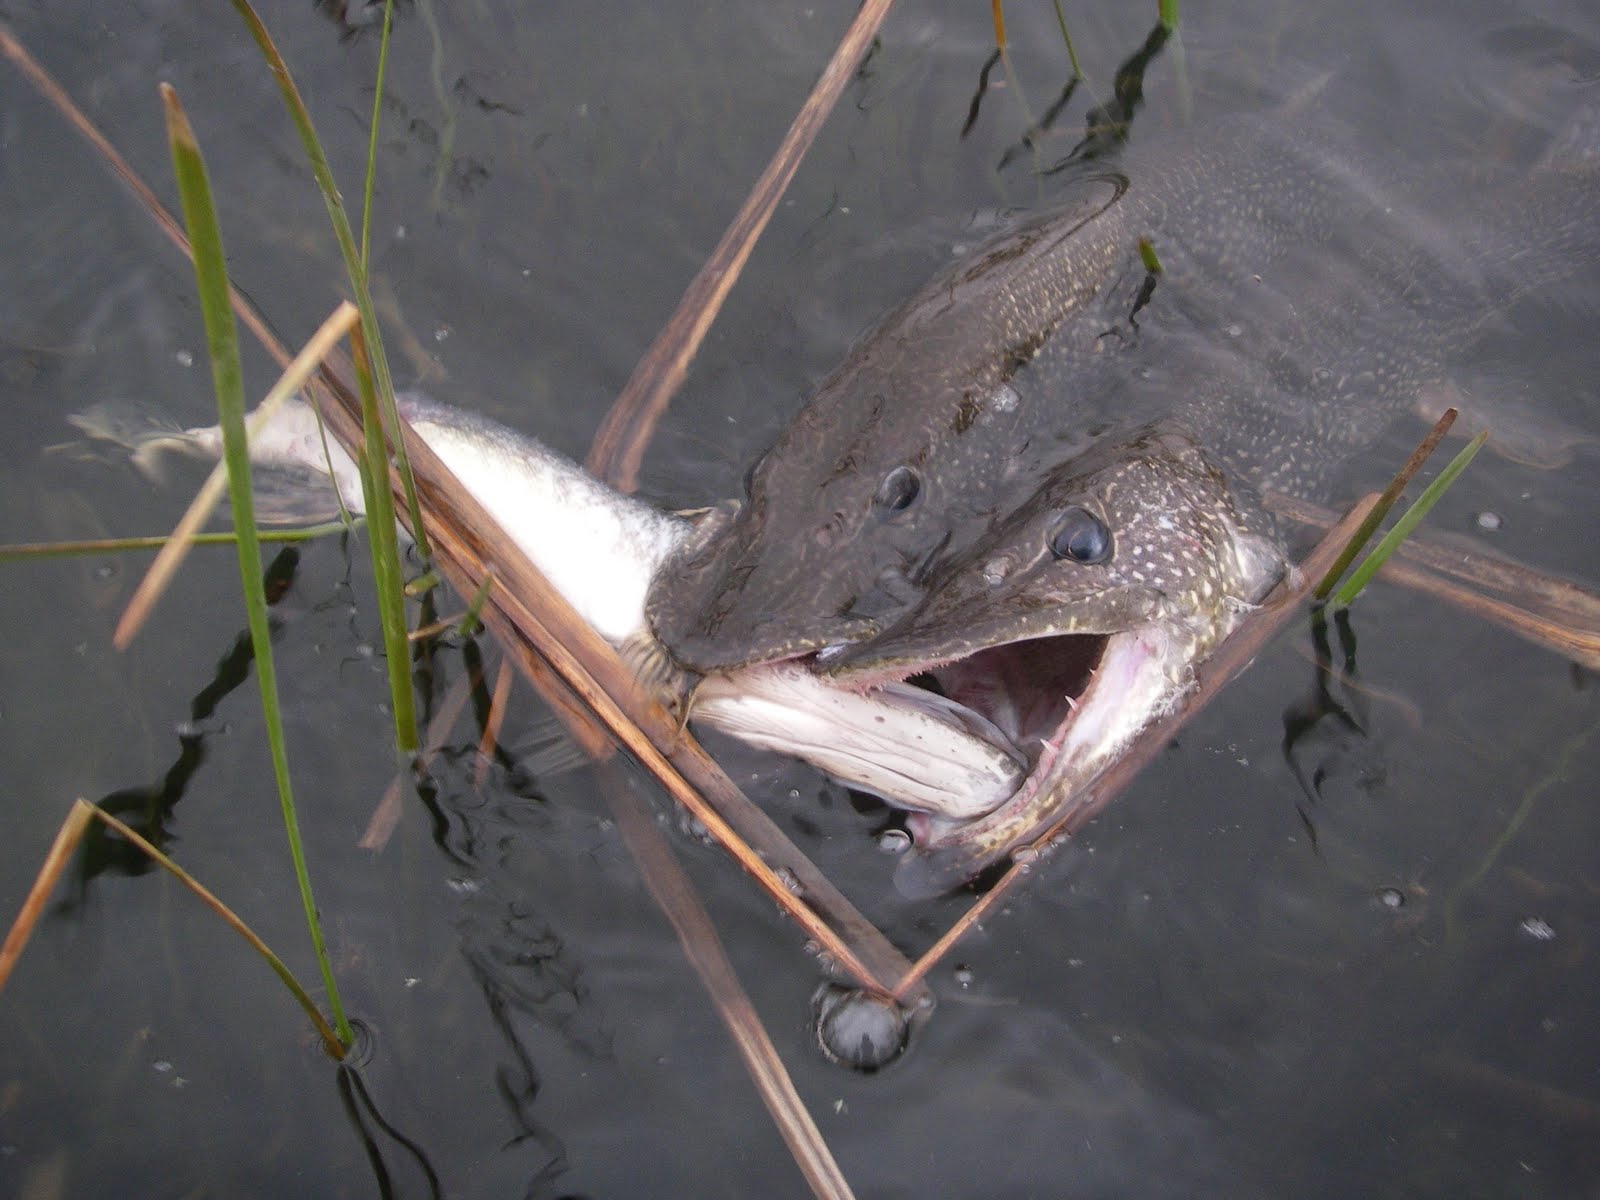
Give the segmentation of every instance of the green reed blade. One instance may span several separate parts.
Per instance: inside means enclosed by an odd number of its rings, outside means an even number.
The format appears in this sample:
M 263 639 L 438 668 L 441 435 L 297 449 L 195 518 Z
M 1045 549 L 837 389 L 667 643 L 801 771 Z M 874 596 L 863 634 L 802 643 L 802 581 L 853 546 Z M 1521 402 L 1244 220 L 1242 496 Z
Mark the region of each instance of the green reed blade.
M 304 147 L 314 178 L 325 203 L 362 319 L 382 410 L 391 429 L 399 429 L 394 402 L 394 389 L 375 308 L 372 302 L 363 257 L 356 243 L 340 193 L 306 107 L 286 63 L 249 0 L 232 0 L 268 65 Z M 424 530 L 408 455 L 402 441 L 396 438 L 393 450 L 412 519 L 415 543 L 422 558 L 432 556 Z
M 341 1003 L 311 889 L 290 782 L 263 583 L 263 570 L 253 508 L 244 414 L 244 389 L 223 246 L 205 167 L 195 136 L 173 89 L 164 83 L 160 88 L 176 178 L 189 239 L 193 248 L 197 290 L 204 322 L 229 479 L 229 491 L 237 542 L 243 591 L 274 771 L 293 864 L 314 948 L 340 1039 L 348 1046 L 354 1038 Z
M 420 744 L 410 670 L 411 662 L 405 610 L 405 588 L 388 469 L 389 458 L 379 414 L 378 401 L 365 342 L 359 326 L 351 331 L 352 360 L 361 401 L 364 442 L 362 454 L 356 456 L 369 519 L 369 538 L 397 744 L 403 755 L 414 755 Z
M 1472 460 L 1487 439 L 1489 432 L 1485 430 L 1472 439 L 1430 484 L 1383 538 L 1333 597 L 1330 603 L 1336 608 L 1348 607 L 1355 598 Z

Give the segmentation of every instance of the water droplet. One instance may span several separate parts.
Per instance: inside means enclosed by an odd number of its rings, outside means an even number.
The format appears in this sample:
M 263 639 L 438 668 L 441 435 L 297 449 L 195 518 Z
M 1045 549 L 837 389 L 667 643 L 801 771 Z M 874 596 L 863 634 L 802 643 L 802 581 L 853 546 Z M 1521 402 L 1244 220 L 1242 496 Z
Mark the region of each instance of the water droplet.
M 1225 328 L 1225 333 L 1232 338 L 1237 338 L 1242 336 L 1243 330 L 1242 326 L 1238 324 L 1231 324 Z
M 774 873 L 785 889 L 796 895 L 803 895 L 803 888 L 793 870 L 787 867 L 779 867 Z
M 954 969 L 952 977 L 958 986 L 965 989 L 970 987 L 974 979 L 974 973 L 970 967 L 964 964 L 957 964 Z
M 831 1062 L 865 1073 L 874 1072 L 898 1058 L 908 1043 L 909 1025 L 904 1010 L 890 998 L 861 990 L 824 983 L 813 997 L 816 1036 L 823 1053 Z
M 880 851 L 892 855 L 899 855 L 904 853 L 910 848 L 912 841 L 910 834 L 903 828 L 891 828 L 883 831 L 878 837 L 877 844 Z
M 1389 910 L 1397 910 L 1403 908 L 1406 903 L 1405 893 L 1400 889 L 1392 886 L 1379 888 L 1375 895 L 1376 902 L 1382 907 Z
M 115 564 L 100 564 L 94 571 L 95 579 L 104 580 L 112 578 L 118 573 Z
M 451 335 L 451 330 L 449 326 L 441 324 L 434 329 L 433 334 L 436 342 L 445 342 Z
M 175 359 L 180 366 L 187 368 L 192 367 L 194 359 L 192 352 L 186 349 L 180 349 L 175 354 Z
M 851 643 L 841 642 L 825 646 L 816 651 L 815 657 L 818 662 L 825 662 L 837 657 L 847 650 Z
M 160 1073 L 166 1073 L 173 1070 L 173 1064 L 166 1060 L 156 1060 L 152 1065 L 154 1070 Z
M 1009 573 L 1011 565 L 1005 557 L 1001 556 L 991 560 L 984 566 L 982 576 L 986 584 L 991 587 L 996 587 L 1003 583 Z
M 1476 518 L 1476 524 L 1480 529 L 1491 532 L 1502 529 L 1503 521 L 1499 515 L 1491 511 L 1479 512 Z

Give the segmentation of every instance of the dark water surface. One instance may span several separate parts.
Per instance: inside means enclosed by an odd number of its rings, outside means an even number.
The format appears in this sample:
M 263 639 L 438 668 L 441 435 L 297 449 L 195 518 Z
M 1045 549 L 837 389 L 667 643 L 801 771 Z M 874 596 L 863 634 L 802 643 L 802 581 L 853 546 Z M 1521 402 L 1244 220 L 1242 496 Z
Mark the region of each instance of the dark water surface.
M 1416 595 L 1379 586 L 1353 615 L 1358 679 L 1320 698 L 1308 629 L 1287 635 L 1122 799 L 934 976 L 940 1006 L 903 1061 L 870 1078 L 829 1066 L 811 1047 L 806 1003 L 820 975 L 797 933 L 718 852 L 673 835 L 791 1072 L 862 1197 L 1345 1196 L 1600 1196 L 1600 816 L 1600 700 L 1591 677 L 1555 655 Z M 358 537 L 304 547 L 277 613 L 279 670 L 311 867 L 347 1001 L 372 1038 L 359 1078 L 339 1080 L 271 974 L 165 876 L 117 866 L 60 895 L 0 1004 L 0 1194 L 28 1196 L 354 1195 L 451 1196 L 801 1196 L 806 1191 L 584 772 L 540 778 L 498 764 L 480 791 L 466 724 L 382 854 L 355 845 L 393 770 L 366 550 Z M 581 455 L 603 411 L 734 209 L 844 27 L 853 6 L 474 2 L 409 6 L 397 27 L 379 159 L 374 253 L 398 376 Z M 674 505 L 721 497 L 858 332 L 1006 208 L 1049 201 L 1035 175 L 1071 145 L 1065 134 L 1015 155 L 1027 119 L 1013 85 L 990 93 L 969 136 L 958 136 L 992 39 L 986 4 L 904 0 L 802 171 L 647 459 L 646 494 Z M 244 621 L 230 554 L 197 553 L 149 630 L 123 655 L 108 635 L 143 562 L 128 556 L 3 565 L 0 585 L 1 910 L 10 918 L 73 796 L 160 816 L 173 854 L 238 908 L 305 978 L 314 977 L 287 863 L 254 685 L 235 651 Z M 74 437 L 65 415 L 105 400 L 144 401 L 189 424 L 206 421 L 208 381 L 189 271 L 80 140 L 6 67 L 0 84 L 0 541 L 152 533 L 171 526 L 185 493 L 51 447 Z M 1600 108 L 1600 18 L 1582 2 L 1249 3 L 1200 11 L 1149 72 L 1135 137 L 1268 113 L 1317 80 L 1319 113 L 1389 163 L 1533 162 L 1576 110 Z M 0 1 L 0 14 L 163 197 L 173 195 L 154 86 L 170 80 L 186 102 L 212 169 L 236 279 L 291 342 L 308 334 L 342 290 L 324 217 L 271 84 L 227 4 Z M 900 902 L 870 837 L 883 815 L 807 772 L 737 753 L 730 767 L 901 945 L 919 951 L 962 907 Z M 1484 454 L 1437 512 L 1440 526 L 1471 532 L 1484 510 L 1503 518 L 1494 544 L 1542 566 L 1600 580 L 1594 457 L 1542 472 Z M 1600 434 L 1593 274 L 1518 307 L 1470 377 L 1576 428 Z M 356 197 L 377 48 L 299 1 L 262 7 L 302 85 L 348 196 Z M 1008 6 L 1020 91 L 1041 112 L 1068 77 L 1050 5 Z M 1097 97 L 1148 31 L 1146 6 L 1099 4 L 1071 19 Z M 541 723 L 537 702 L 521 693 L 507 739 L 526 746 Z M 435 700 L 466 665 L 450 651 L 426 686 Z M 1409 424 L 1381 448 L 1379 475 L 1417 435 Z M 1060 120 L 1068 130 L 1092 100 L 1081 92 Z

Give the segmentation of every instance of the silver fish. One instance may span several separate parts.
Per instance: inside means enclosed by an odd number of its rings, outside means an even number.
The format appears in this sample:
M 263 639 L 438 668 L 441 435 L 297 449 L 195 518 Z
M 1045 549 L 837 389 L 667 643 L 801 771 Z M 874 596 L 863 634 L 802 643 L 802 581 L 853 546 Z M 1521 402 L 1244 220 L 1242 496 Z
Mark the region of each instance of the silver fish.
M 897 684 L 869 691 L 820 677 L 797 664 L 771 664 L 708 675 L 696 690 L 692 719 L 762 748 L 802 759 L 849 786 L 881 796 L 891 804 L 962 820 L 989 811 L 1013 793 L 1024 775 L 1024 759 L 996 729 L 968 709 L 918 688 Z M 400 410 L 414 429 L 584 619 L 633 662 L 658 661 L 645 618 L 645 596 L 655 575 L 691 533 L 693 521 L 621 495 L 541 443 L 484 417 L 412 394 L 400 397 Z M 332 483 L 349 512 L 362 514 L 363 500 L 356 464 L 323 432 L 310 406 L 296 397 L 277 410 L 249 441 L 255 466 L 292 473 L 282 517 L 308 518 L 331 508 L 311 482 Z M 78 429 L 131 447 L 136 465 L 158 475 L 160 456 L 169 450 L 212 458 L 222 453 L 218 427 L 156 430 L 105 407 L 72 418 Z

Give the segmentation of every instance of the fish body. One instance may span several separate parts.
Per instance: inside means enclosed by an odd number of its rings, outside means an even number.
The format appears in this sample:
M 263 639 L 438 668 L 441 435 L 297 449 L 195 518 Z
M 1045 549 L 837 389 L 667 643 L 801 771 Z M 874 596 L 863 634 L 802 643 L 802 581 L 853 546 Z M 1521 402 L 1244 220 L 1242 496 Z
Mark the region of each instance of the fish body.
M 800 758 L 852 787 L 876 794 L 896 805 L 959 820 L 989 811 L 1014 792 L 1024 776 L 1025 760 L 981 715 L 922 690 L 898 684 L 870 691 L 823 677 L 795 664 L 764 664 L 708 677 L 697 688 L 693 719 L 758 747 Z M 411 393 L 397 398 L 402 416 L 583 618 L 632 661 L 656 661 L 644 612 L 645 596 L 655 575 L 692 532 L 692 521 L 623 495 L 541 443 L 486 417 Z M 364 512 L 358 467 L 335 440 L 325 438 L 313 409 L 292 397 L 250 435 L 250 457 L 255 467 L 291 474 L 286 495 L 300 506 L 286 517 L 326 511 L 329 503 L 311 483 L 332 484 L 348 512 Z M 217 427 L 144 431 L 104 410 L 75 417 L 79 429 L 132 446 L 135 462 L 152 472 L 163 450 L 220 457 L 222 435 Z

